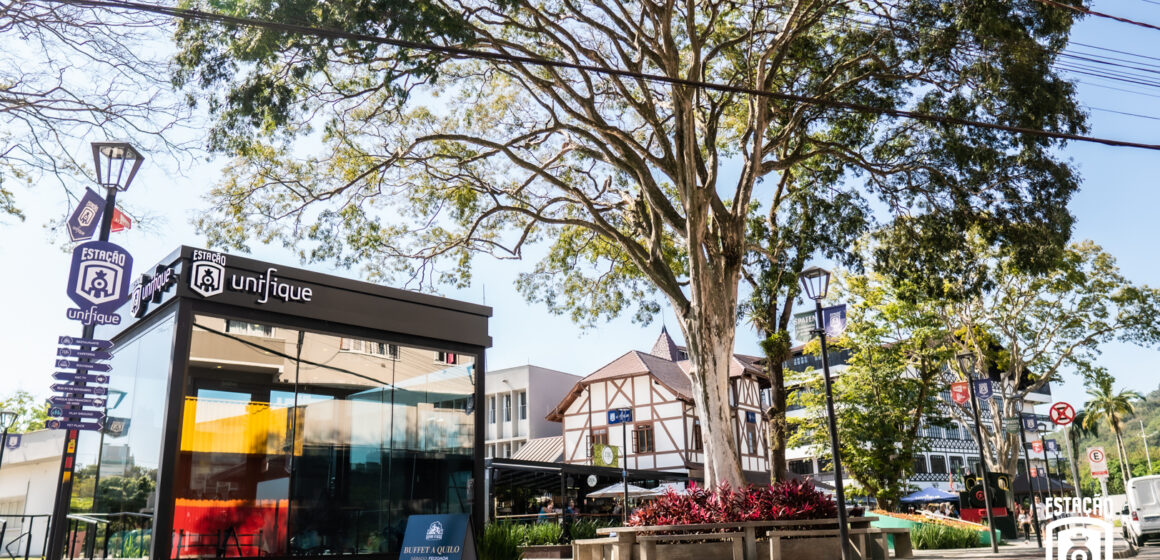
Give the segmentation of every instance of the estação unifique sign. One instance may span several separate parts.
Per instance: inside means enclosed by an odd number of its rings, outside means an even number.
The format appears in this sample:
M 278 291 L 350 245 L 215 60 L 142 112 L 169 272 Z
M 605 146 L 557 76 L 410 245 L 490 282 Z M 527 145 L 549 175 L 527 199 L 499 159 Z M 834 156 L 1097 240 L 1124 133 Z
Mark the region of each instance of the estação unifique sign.
M 74 248 L 66 293 L 80 308 L 67 310 L 66 315 L 69 319 L 78 320 L 85 324 L 120 324 L 120 316 L 114 312 L 129 298 L 129 281 L 132 265 L 132 257 L 126 250 L 115 244 L 103 241 L 89 241 Z
M 176 271 L 171 267 L 158 266 L 153 275 L 143 274 L 140 279 L 134 286 L 132 291 L 130 313 L 135 317 L 142 317 L 147 311 L 150 303 L 160 303 L 163 294 L 176 284 L 177 278 Z
M 311 288 L 290 283 L 276 276 L 277 268 L 269 267 L 262 275 L 244 274 L 226 270 L 226 255 L 202 250 L 194 250 L 192 254 L 192 263 L 188 281 L 191 290 L 206 298 L 221 294 L 227 288 L 233 291 L 258 295 L 257 303 L 262 304 L 266 303 L 272 298 L 287 302 L 310 302 L 314 294 Z

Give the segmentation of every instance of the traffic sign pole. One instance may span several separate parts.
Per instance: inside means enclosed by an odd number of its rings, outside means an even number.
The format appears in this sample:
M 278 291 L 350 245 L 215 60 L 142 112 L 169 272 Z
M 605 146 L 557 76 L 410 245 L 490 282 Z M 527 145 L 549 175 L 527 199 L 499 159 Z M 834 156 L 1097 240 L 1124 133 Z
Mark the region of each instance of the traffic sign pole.
M 68 522 L 67 517 L 70 507 L 76 452 L 80 430 L 69 428 L 64 439 L 64 447 L 61 454 L 60 473 L 51 517 L 47 548 L 44 558 L 56 560 L 62 557 Z M 101 218 L 99 241 L 108 242 L 116 201 L 117 185 L 107 186 L 104 208 Z M 95 334 L 95 322 L 83 326 L 81 339 L 93 339 Z M 96 345 L 80 344 L 80 350 L 99 351 L 100 347 Z M 69 422 L 80 422 L 80 418 L 76 416 L 65 419 Z M 70 411 L 81 407 L 75 405 L 70 407 Z M 86 382 L 80 381 L 78 385 L 83 387 Z M 82 358 L 82 362 L 89 362 L 89 358 Z
M 1033 491 L 1038 495 L 1038 489 L 1033 489 L 1033 480 L 1030 474 L 1031 465 L 1027 448 L 1027 444 L 1025 431 L 1020 425 L 1019 435 L 1024 457 L 1028 484 L 1029 494 Z M 1043 548 L 1042 537 L 1039 529 L 1040 525 L 1038 515 L 1038 509 L 1032 503 L 1032 517 L 1037 539 L 1037 547 Z M 1020 419 L 1022 424 L 1022 415 Z
M 987 466 L 984 449 L 985 448 L 980 417 L 980 409 L 976 393 L 974 380 L 970 372 L 963 371 L 967 378 L 971 404 L 975 423 L 975 428 L 978 445 L 983 492 L 991 546 L 993 555 L 998 553 L 998 546 L 997 529 L 994 522 L 992 503 L 992 498 L 989 486 L 989 470 Z

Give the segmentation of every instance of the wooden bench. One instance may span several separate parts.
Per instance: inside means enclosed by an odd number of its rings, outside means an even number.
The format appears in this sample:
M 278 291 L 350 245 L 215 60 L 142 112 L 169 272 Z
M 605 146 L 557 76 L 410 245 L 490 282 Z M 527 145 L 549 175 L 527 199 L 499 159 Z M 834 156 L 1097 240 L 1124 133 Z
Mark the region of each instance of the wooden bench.
M 745 560 L 744 545 L 745 532 L 727 532 L 723 533 L 678 534 L 672 535 L 639 535 L 636 540 L 640 545 L 640 560 L 658 560 L 656 547 L 658 543 L 672 543 L 719 540 L 727 540 L 731 543 L 733 560 Z

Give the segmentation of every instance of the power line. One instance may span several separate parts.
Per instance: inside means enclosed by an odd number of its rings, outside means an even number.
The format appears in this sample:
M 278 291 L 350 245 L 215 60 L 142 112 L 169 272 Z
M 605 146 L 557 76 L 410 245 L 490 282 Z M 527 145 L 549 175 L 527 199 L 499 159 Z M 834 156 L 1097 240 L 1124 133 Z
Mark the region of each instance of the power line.
M 1156 30 L 1160 30 L 1160 26 L 1123 17 L 1096 11 L 1081 7 L 1073 6 L 1050 0 L 1035 0 L 1046 5 L 1069 10 L 1082 14 L 1095 16 L 1150 29 Z
M 536 57 L 491 52 L 459 47 L 388 38 L 333 29 L 275 22 L 254 18 L 225 15 L 198 10 L 160 6 L 117 0 L 47 0 L 51 2 L 71 5 L 143 11 L 182 19 L 237 26 L 257 27 L 288 33 L 354 41 L 362 41 L 408 49 L 436 52 L 444 54 L 502 62 L 514 62 L 544 67 L 559 68 L 717 91 L 750 95 L 785 101 L 864 113 L 876 114 L 940 124 L 973 127 L 1048 138 L 1086 142 L 1118 147 L 1130 147 L 1160 151 L 1160 145 L 1112 139 L 972 120 L 949 116 L 899 109 L 876 107 L 864 104 L 825 99 L 811 96 L 766 91 L 748 87 L 701 81 Z

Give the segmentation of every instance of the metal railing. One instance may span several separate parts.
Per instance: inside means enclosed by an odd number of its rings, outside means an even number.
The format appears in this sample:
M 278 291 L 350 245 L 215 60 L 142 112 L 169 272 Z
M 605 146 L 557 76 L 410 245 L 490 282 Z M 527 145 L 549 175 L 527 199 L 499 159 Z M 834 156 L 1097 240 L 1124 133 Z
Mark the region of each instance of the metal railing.
M 68 524 L 67 531 L 68 537 L 65 543 L 65 558 L 105 559 L 110 558 L 144 558 L 149 556 L 153 518 L 151 514 L 120 512 L 109 513 L 71 514 L 67 516 Z M 95 555 L 100 541 L 100 556 Z
M 50 514 L 37 514 L 33 515 L 21 514 L 1 514 L 0 519 L 0 550 L 11 559 L 15 560 L 20 553 L 21 543 L 23 543 L 23 559 L 27 560 L 31 557 L 32 545 L 32 535 L 38 518 L 45 518 L 45 535 L 41 550 L 47 545 L 49 521 Z M 22 531 L 14 538 L 7 540 L 7 532 L 13 518 L 19 519 L 18 528 Z M 24 526 L 26 518 L 28 520 L 27 527 Z

